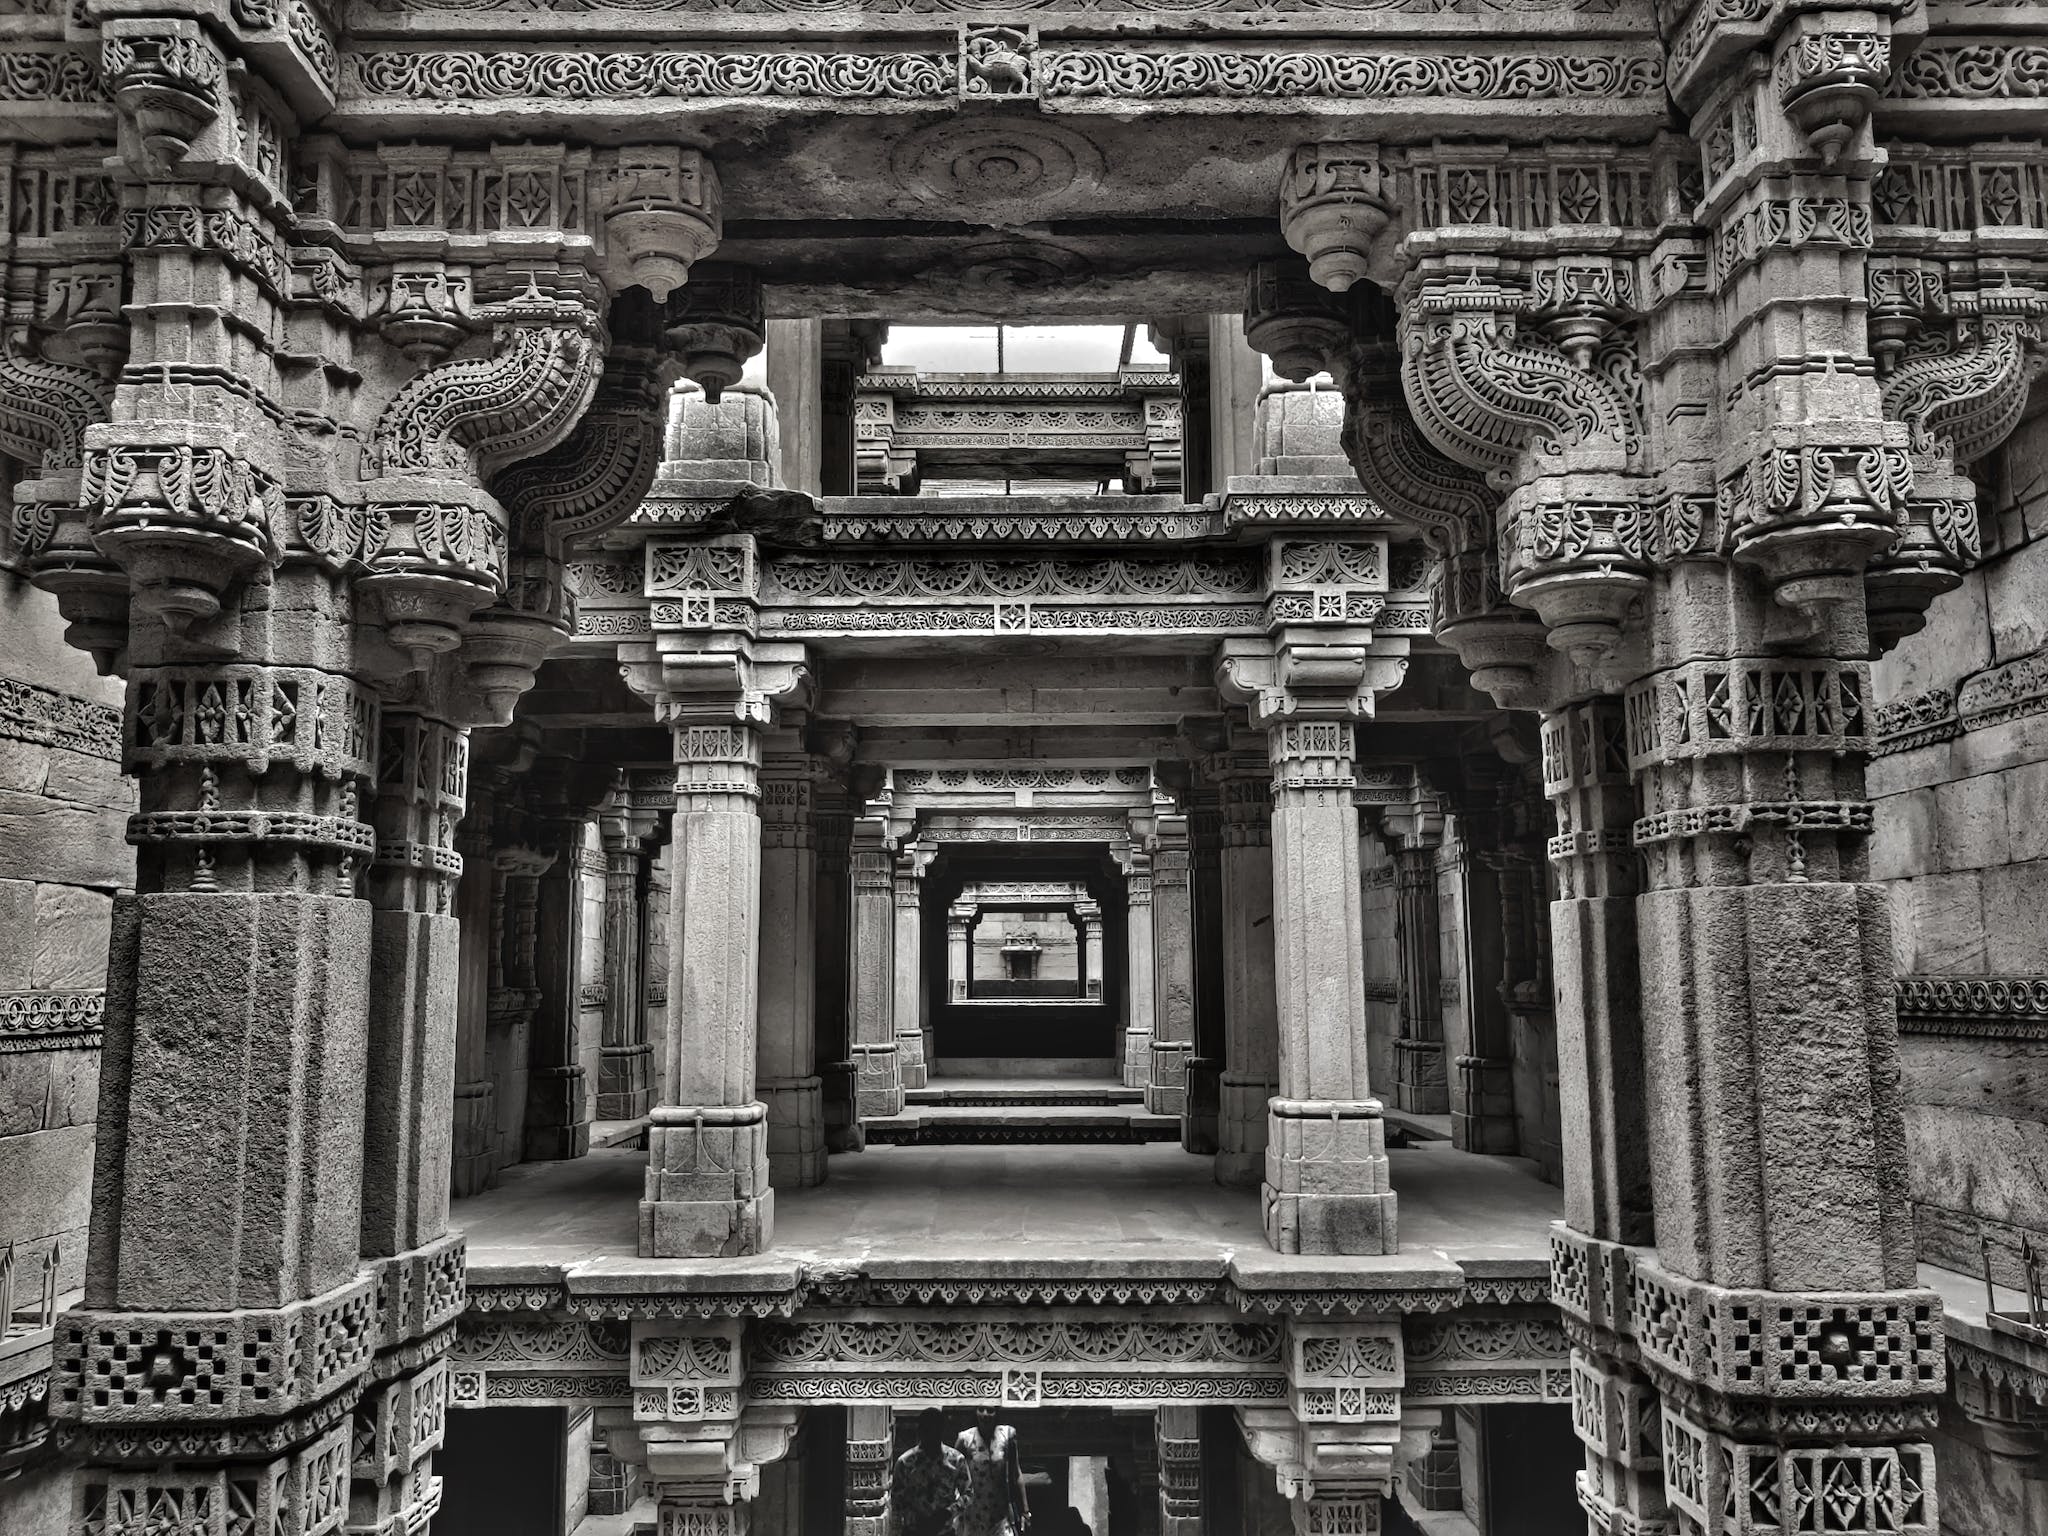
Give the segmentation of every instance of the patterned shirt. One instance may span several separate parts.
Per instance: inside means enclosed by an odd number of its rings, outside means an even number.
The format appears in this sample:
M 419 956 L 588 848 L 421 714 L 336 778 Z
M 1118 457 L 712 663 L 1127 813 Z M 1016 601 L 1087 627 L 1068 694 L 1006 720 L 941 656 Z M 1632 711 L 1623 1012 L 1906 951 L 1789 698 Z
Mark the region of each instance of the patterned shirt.
M 955 1449 L 941 1445 L 935 1454 L 915 1445 L 900 1455 L 894 1463 L 891 1481 L 891 1503 L 897 1531 L 903 1536 L 952 1536 L 957 1518 L 966 1506 L 971 1487 L 967 1460 Z
M 978 1427 L 961 1432 L 955 1443 L 967 1462 L 971 1484 L 967 1507 L 959 1522 L 959 1536 L 1016 1536 L 1010 1517 L 1009 1464 L 1015 1453 L 1015 1429 L 1007 1425 L 996 1425 L 989 1440 L 983 1441 Z

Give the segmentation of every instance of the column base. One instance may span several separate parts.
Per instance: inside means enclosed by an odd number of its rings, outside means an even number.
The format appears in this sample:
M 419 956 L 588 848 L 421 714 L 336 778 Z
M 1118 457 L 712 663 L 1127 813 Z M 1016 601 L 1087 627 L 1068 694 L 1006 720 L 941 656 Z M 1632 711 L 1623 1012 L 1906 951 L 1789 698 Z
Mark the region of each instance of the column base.
M 807 1188 L 822 1183 L 827 1175 L 823 1122 L 822 1080 L 817 1076 L 799 1078 L 762 1080 L 760 1090 L 768 1111 L 767 1153 L 771 1186 L 778 1188 Z
M 856 1113 L 861 1120 L 900 1114 L 904 1106 L 904 1085 L 900 1076 L 899 1052 L 894 1041 L 886 1045 L 856 1045 L 851 1047 L 855 1076 L 855 1097 Z
M 523 1134 L 522 1155 L 524 1161 L 570 1160 L 587 1154 L 589 1147 L 589 1125 L 586 1075 L 580 1066 L 531 1068 L 527 1084 L 527 1116 Z
M 1520 1151 L 1518 1128 L 1514 1110 L 1511 1064 L 1506 1059 L 1468 1056 L 1456 1057 L 1457 1091 L 1451 1112 L 1452 1143 L 1457 1150 L 1496 1155 L 1511 1155 Z
M 657 1106 L 650 1114 L 645 1197 L 639 1206 L 639 1249 L 641 1257 L 723 1257 L 765 1252 L 772 1240 L 773 1198 L 767 1163 L 767 1108 L 755 1102 L 736 1106 Z
M 640 1044 L 601 1047 L 596 1119 L 608 1121 L 636 1119 L 647 1114 L 652 1106 L 651 1075 L 652 1045 Z
M 1214 1155 L 1218 1152 L 1220 1104 L 1220 1063 L 1208 1058 L 1191 1058 L 1188 1063 L 1185 1101 L 1182 1119 L 1182 1145 L 1185 1151 L 1199 1155 Z
M 821 1070 L 824 1144 L 828 1154 L 856 1153 L 865 1149 L 865 1137 L 857 1104 L 856 1067 L 852 1059 L 826 1064 Z
M 1145 1089 L 1151 1084 L 1152 1034 L 1150 1030 L 1126 1029 L 1124 1036 L 1122 1083 L 1128 1088 Z
M 1238 1188 L 1255 1188 L 1261 1183 L 1266 1168 L 1268 1141 L 1267 1102 L 1277 1090 L 1277 1081 L 1261 1078 L 1249 1078 L 1226 1072 L 1220 1077 L 1217 1146 L 1214 1175 L 1218 1184 Z
M 454 1095 L 451 1170 L 451 1193 L 458 1198 L 481 1193 L 488 1186 L 495 1169 L 491 1146 L 495 1128 L 494 1085 L 489 1079 L 456 1084 Z
M 1403 1037 L 1395 1040 L 1396 1060 L 1395 1104 L 1403 1113 L 1442 1114 L 1450 1111 L 1450 1097 L 1447 1079 L 1444 1047 L 1441 1041 Z
M 1186 1109 L 1188 1064 L 1193 1052 L 1192 1041 L 1162 1041 L 1155 1036 L 1151 1041 L 1149 1081 L 1146 1085 L 1146 1109 L 1156 1114 L 1182 1115 Z
M 1304 1254 L 1376 1255 L 1397 1253 L 1396 1199 L 1389 1182 L 1382 1111 L 1380 1101 L 1298 1101 L 1275 1098 L 1270 1102 L 1265 1184 L 1262 1190 L 1266 1236 L 1276 1252 Z
M 895 1038 L 898 1080 L 903 1089 L 923 1088 L 927 1086 L 927 1067 L 924 1038 L 921 1032 L 898 1033 Z

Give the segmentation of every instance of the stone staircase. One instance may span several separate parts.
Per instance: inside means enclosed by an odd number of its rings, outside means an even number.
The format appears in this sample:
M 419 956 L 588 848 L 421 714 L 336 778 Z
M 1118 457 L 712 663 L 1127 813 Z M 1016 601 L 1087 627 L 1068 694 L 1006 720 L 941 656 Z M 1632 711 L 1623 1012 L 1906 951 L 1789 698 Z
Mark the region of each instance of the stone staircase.
M 907 1090 L 905 1111 L 896 1116 L 872 1118 L 865 1123 L 869 1145 L 1136 1143 L 1179 1140 L 1179 1118 L 1146 1112 L 1141 1091 L 1111 1080 L 1008 1080 L 963 1078 L 937 1081 L 924 1088 Z

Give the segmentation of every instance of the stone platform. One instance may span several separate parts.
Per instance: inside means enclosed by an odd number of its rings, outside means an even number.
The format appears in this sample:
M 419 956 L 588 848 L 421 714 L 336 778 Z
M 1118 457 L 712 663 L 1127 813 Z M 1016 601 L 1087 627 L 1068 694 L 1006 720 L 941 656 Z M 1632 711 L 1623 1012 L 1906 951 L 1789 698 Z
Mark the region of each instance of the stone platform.
M 467 1235 L 471 1288 L 542 1282 L 600 1288 L 687 1289 L 750 1278 L 794 1285 L 806 1269 L 963 1277 L 1025 1272 L 1229 1279 L 1258 1287 L 1457 1288 L 1465 1277 L 1517 1277 L 1547 1298 L 1549 1224 L 1561 1216 L 1561 1195 L 1519 1159 L 1470 1155 L 1438 1143 L 1389 1154 L 1399 1206 L 1401 1253 L 1384 1257 L 1309 1257 L 1275 1254 L 1264 1242 L 1258 1193 L 1215 1185 L 1209 1162 L 1173 1146 L 887 1147 L 831 1159 L 828 1182 L 814 1189 L 777 1191 L 773 1249 L 753 1259 L 649 1260 L 637 1256 L 635 1219 L 646 1158 L 627 1149 L 604 1149 L 570 1162 L 524 1164 L 507 1170 L 494 1190 L 453 1203 L 451 1220 Z

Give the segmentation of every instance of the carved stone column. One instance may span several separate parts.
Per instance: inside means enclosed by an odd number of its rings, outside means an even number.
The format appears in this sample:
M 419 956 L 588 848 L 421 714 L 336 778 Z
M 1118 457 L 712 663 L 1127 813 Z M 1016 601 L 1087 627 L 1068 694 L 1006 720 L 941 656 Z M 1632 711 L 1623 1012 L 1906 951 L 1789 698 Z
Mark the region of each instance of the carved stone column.
M 1159 1536 L 1203 1536 L 1202 1503 L 1200 1408 L 1172 1406 L 1155 1409 L 1154 1418 L 1159 1475 Z
M 662 1075 L 676 1095 L 650 1111 L 649 1164 L 640 1215 L 640 1251 L 647 1257 L 691 1257 L 760 1252 L 771 1241 L 773 1202 L 767 1164 L 767 1110 L 756 1095 L 756 1071 L 761 839 L 759 808 L 760 734 L 748 721 L 669 706 L 664 712 L 673 724 L 678 775 L 673 830 L 675 873 L 669 918 L 669 1062 Z
M 783 486 L 813 495 L 821 495 L 821 463 L 823 412 L 823 321 L 816 319 L 770 319 L 765 322 L 767 384 L 776 404 L 780 456 L 779 471 Z
M 1123 859 L 1126 894 L 1126 944 L 1125 1029 L 1122 1076 L 1125 1086 L 1143 1089 L 1149 1085 L 1154 1018 L 1155 958 L 1151 858 L 1144 850 L 1134 849 Z
M 1216 1180 L 1231 1187 L 1250 1187 L 1264 1179 L 1267 1157 L 1267 1102 L 1279 1089 L 1277 998 L 1274 965 L 1274 862 L 1271 850 L 1271 776 L 1254 738 L 1206 760 L 1203 771 L 1220 785 L 1224 837 L 1220 858 L 1223 952 L 1224 1061 L 1220 1083 Z
M 577 1158 L 587 1153 L 593 1106 L 579 1042 L 582 929 L 582 879 L 587 867 L 585 841 L 591 814 L 610 775 L 600 766 L 573 766 L 557 761 L 545 762 L 536 788 L 541 797 L 535 839 L 553 855 L 534 888 L 532 985 L 536 995 L 530 1046 L 522 1159 L 535 1161 Z
M 901 1113 L 904 1102 L 898 1043 L 894 1032 L 895 942 L 894 860 L 886 845 L 887 823 L 878 817 L 856 817 L 851 831 L 851 1052 L 855 1066 L 858 1113 L 862 1119 Z
M 1190 789 L 1191 894 L 1194 928 L 1193 954 L 1194 1052 L 1189 1063 L 1182 1140 L 1184 1150 L 1211 1156 L 1218 1150 L 1221 1075 L 1225 1056 L 1224 899 L 1222 880 L 1223 816 L 1217 787 L 1198 772 Z
M 900 1077 L 904 1089 L 924 1088 L 928 1080 L 923 1013 L 925 991 L 923 925 L 923 876 L 933 856 L 932 851 L 912 846 L 900 850 L 894 862 L 893 881 L 894 909 L 892 1015 Z
M 1401 972 L 1401 1030 L 1396 1042 L 1396 1105 L 1410 1113 L 1443 1114 L 1450 1108 L 1444 1041 L 1437 857 L 1441 843 L 1443 816 L 1440 808 L 1418 784 L 1418 800 L 1405 807 L 1391 807 L 1382 819 L 1395 861 L 1397 930 Z
M 971 973 L 972 959 L 970 943 L 972 925 L 977 909 L 973 903 L 957 902 L 949 906 L 947 914 L 947 970 L 949 999 L 956 1004 L 967 1001 L 971 992 Z
M 1599 697 L 1547 713 L 1541 730 L 1544 790 L 1554 809 L 1556 828 L 1549 851 L 1559 887 L 1550 908 L 1560 1070 L 1561 1111 L 1568 1141 L 1565 1163 L 1565 1213 L 1570 1227 L 1623 1243 L 1646 1244 L 1654 1240 L 1651 1188 L 1652 1142 L 1644 1076 L 1644 1022 L 1639 975 L 1636 914 L 1639 874 L 1631 837 L 1637 803 L 1629 774 L 1624 715 L 1620 700 Z
M 1148 1111 L 1181 1116 L 1186 1110 L 1188 1065 L 1195 1049 L 1195 944 L 1189 819 L 1184 815 L 1170 814 L 1157 817 L 1152 865 L 1155 974 L 1151 1078 L 1146 1088 Z
M 813 783 L 818 868 L 815 964 L 816 1051 L 821 1083 L 825 1143 L 828 1153 L 857 1152 L 865 1146 L 856 1101 L 856 1073 L 851 1050 L 851 977 L 849 967 L 851 928 L 850 848 L 853 820 L 850 796 L 841 776 L 822 773 Z
M 1085 996 L 1098 1002 L 1104 998 L 1104 972 L 1105 956 L 1102 918 L 1099 903 L 1087 900 L 1075 902 L 1074 913 L 1081 930 L 1082 967 Z
M 1353 726 L 1341 720 L 1284 720 L 1268 728 L 1268 749 L 1273 775 L 1274 952 L 1277 991 L 1279 1087 L 1270 1104 L 1264 1199 L 1268 1240 L 1282 1252 L 1384 1253 L 1396 1251 L 1395 1198 L 1389 1186 L 1381 1104 L 1370 1097 L 1362 966 L 1363 942 Z
M 778 731 L 765 759 L 762 777 L 762 831 L 758 1065 L 760 1094 L 768 1109 L 768 1159 L 773 1184 L 786 1188 L 811 1187 L 826 1177 L 820 1078 L 816 1073 L 815 934 L 817 922 L 817 851 L 812 799 L 815 765 L 793 732 Z
M 892 1536 L 894 1524 L 890 1507 L 890 1478 L 895 1452 L 893 1410 L 887 1406 L 858 1404 L 847 1407 L 845 1536 Z
M 644 1115 L 652 1104 L 651 1077 L 652 1048 L 646 1037 L 645 985 L 642 969 L 644 940 L 642 928 L 646 855 L 640 828 L 631 811 L 629 785 L 614 791 L 614 803 L 600 821 L 605 868 L 605 903 L 601 944 L 605 997 L 602 1018 L 597 1118 L 606 1121 L 632 1120 Z
M 1464 1048 L 1452 1062 L 1451 1124 L 1453 1145 L 1460 1150 L 1509 1156 L 1519 1150 L 1512 1075 L 1510 1018 L 1505 990 L 1506 973 L 1503 892 L 1496 864 L 1499 834 L 1492 782 L 1484 781 L 1458 800 L 1446 870 L 1456 882 L 1460 916 L 1455 955 L 1459 975 L 1458 1000 L 1464 1016 Z

